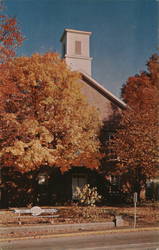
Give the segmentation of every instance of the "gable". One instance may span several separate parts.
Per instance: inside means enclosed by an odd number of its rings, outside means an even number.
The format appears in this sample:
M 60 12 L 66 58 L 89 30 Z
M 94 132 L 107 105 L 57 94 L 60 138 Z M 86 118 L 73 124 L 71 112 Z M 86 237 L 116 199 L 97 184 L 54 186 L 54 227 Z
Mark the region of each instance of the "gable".
M 100 119 L 103 120 L 108 120 L 109 118 L 112 114 L 113 113 L 112 108 L 111 101 L 106 98 L 102 95 L 95 89 L 93 88 L 89 85 L 85 81 L 81 80 L 82 86 L 81 91 L 84 96 L 86 96 L 87 99 L 89 104 L 92 106 L 93 106 L 99 111 Z
M 111 117 L 118 113 L 119 113 L 124 109 L 126 108 L 126 104 L 116 97 L 111 93 L 107 90 L 101 85 L 92 78 L 83 73 L 82 72 L 82 77 L 80 81 L 82 86 L 81 90 L 83 95 L 86 96 L 87 99 L 90 105 L 94 106 L 99 112 L 99 118 L 103 121 L 107 121 Z

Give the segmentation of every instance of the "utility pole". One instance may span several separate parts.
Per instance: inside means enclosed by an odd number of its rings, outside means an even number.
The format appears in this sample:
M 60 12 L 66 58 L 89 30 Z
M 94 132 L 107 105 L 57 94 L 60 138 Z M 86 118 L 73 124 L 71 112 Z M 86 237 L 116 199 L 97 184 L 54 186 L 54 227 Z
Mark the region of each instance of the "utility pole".
M 137 192 L 135 192 L 134 195 L 134 200 L 133 198 L 134 202 L 134 229 L 136 226 L 136 211 L 137 197 Z

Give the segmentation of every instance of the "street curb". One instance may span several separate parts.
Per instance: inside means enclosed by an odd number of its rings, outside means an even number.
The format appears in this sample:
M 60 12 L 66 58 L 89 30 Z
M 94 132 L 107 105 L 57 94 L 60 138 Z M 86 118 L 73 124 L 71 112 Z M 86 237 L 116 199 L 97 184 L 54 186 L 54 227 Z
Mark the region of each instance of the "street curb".
M 52 234 L 46 235 L 42 235 L 32 236 L 9 238 L 0 239 L 0 242 L 15 241 L 23 240 L 40 239 L 57 238 L 63 237 L 84 236 L 90 235 L 105 234 L 118 233 L 122 233 L 129 232 L 129 233 L 133 232 L 150 231 L 159 231 L 159 227 L 147 227 L 143 228 L 133 228 L 115 229 L 108 230 L 94 231 L 76 232 L 70 233 Z
M 24 237 L 38 235 L 43 235 L 62 234 L 79 232 L 98 231 L 116 229 L 114 223 L 112 222 L 93 222 L 91 223 L 80 223 L 66 224 L 62 224 L 42 225 L 34 225 L 30 226 L 20 225 L 16 227 L 0 227 L 0 238 L 20 237 Z M 125 228 L 129 226 L 128 224 L 122 221 L 122 222 L 118 223 L 117 229 L 118 228 Z

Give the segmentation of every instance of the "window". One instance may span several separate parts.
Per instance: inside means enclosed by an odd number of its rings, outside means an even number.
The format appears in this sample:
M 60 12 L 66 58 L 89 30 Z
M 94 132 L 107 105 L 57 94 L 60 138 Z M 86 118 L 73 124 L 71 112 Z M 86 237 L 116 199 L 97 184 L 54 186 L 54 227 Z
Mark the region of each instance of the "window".
M 75 54 L 80 55 L 81 55 L 81 41 L 75 41 Z
M 43 185 L 48 183 L 48 177 L 47 173 L 46 173 L 42 172 L 44 173 L 39 173 L 37 177 L 37 180 L 39 185 Z
M 114 192 L 118 192 L 120 189 L 120 176 L 113 176 L 112 174 L 110 182 L 110 187 L 109 191 L 110 193 Z
M 75 196 L 76 191 L 76 187 L 82 188 L 86 183 L 87 185 L 87 176 L 85 174 L 81 174 L 80 173 L 76 174 L 73 174 L 72 179 L 72 198 L 75 199 L 76 199 L 76 194 Z

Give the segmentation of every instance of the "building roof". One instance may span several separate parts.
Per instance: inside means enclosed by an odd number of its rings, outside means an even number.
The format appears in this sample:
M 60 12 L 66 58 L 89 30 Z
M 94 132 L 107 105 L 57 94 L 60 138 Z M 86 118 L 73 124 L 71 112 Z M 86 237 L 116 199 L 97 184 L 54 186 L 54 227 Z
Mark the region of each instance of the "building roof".
M 64 31 L 61 37 L 60 41 L 62 41 L 64 36 L 66 32 L 69 32 L 81 34 L 91 35 L 92 33 L 93 32 L 83 31 L 71 29 L 64 29 Z
M 86 81 L 89 85 L 95 89 L 101 94 L 112 102 L 119 106 L 122 109 L 126 109 L 127 105 L 126 103 L 125 103 L 105 88 L 98 82 L 93 78 L 84 72 L 80 71 L 82 78 L 82 80 Z

